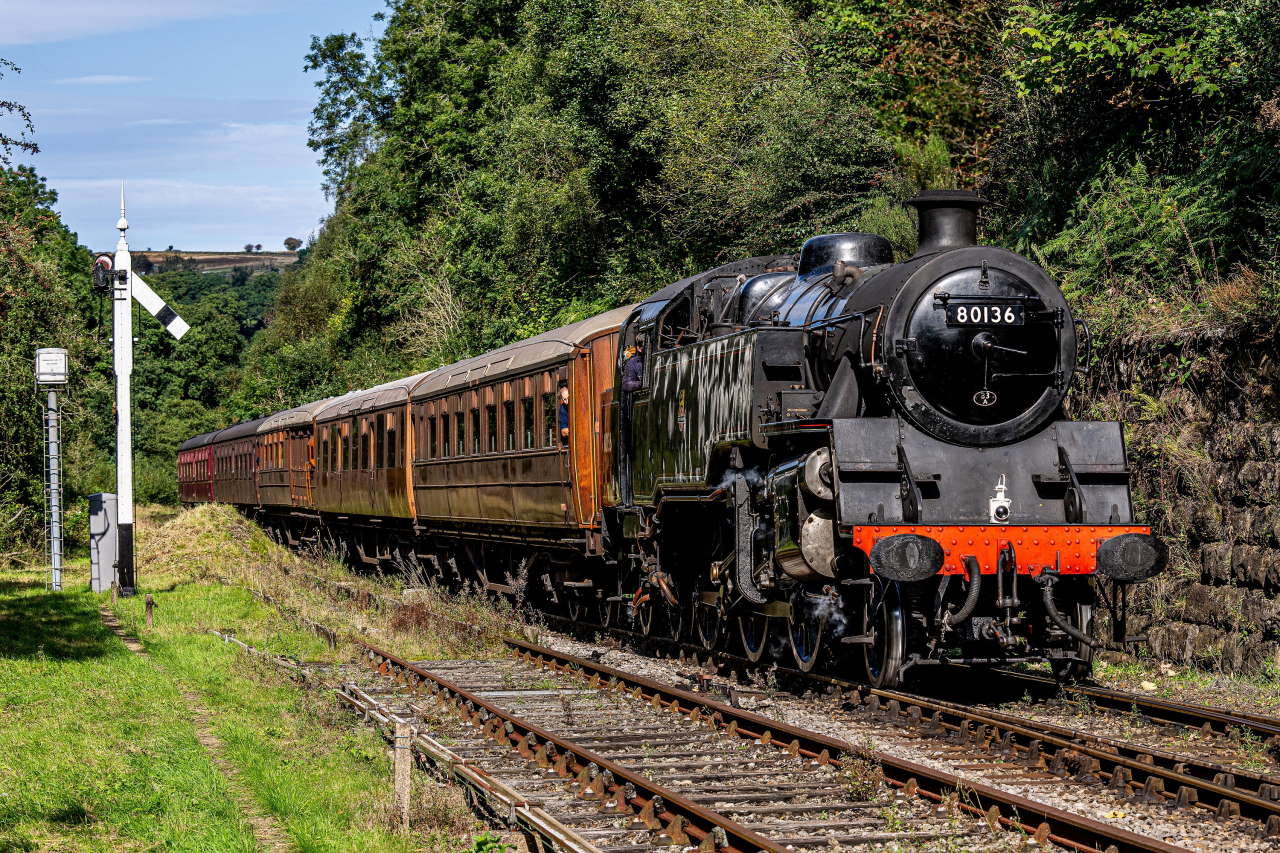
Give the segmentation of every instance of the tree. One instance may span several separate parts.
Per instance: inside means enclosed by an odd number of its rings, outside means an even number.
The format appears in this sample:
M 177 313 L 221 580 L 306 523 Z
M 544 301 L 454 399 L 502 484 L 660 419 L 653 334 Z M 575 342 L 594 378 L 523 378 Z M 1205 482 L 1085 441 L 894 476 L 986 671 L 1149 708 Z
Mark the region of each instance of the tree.
M 9 167 L 14 150 L 28 154 L 39 153 L 39 147 L 29 135 L 35 131 L 29 111 L 23 105 L 11 100 L 0 98 L 0 117 L 11 115 L 15 116 L 22 127 L 17 136 L 12 136 L 0 131 L 0 167 Z M 0 58 L 0 79 L 6 70 L 15 73 L 21 73 L 21 69 L 11 61 Z
M 244 244 L 244 253 L 252 253 L 254 244 L 250 243 Z
M 262 244 L 254 244 L 253 249 L 256 252 L 261 252 L 263 247 Z
M 288 237 L 282 242 L 287 251 L 293 252 L 298 250 L 303 245 L 302 241 L 295 237 Z

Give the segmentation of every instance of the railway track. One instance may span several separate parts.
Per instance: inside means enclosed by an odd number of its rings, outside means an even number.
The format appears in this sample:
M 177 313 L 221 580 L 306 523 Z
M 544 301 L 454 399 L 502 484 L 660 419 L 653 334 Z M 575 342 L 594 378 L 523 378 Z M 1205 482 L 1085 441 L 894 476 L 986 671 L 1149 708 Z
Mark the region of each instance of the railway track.
M 837 759 L 770 747 L 769 738 L 750 742 L 690 709 L 674 708 L 626 689 L 618 682 L 587 679 L 569 670 L 546 671 L 527 658 L 412 663 L 365 643 L 364 658 L 387 678 L 379 688 L 346 687 L 347 693 L 363 700 L 373 694 L 402 717 L 430 724 L 433 732 L 445 731 L 451 751 L 544 810 L 579 839 L 606 853 L 625 853 L 672 845 L 738 853 L 824 848 L 877 850 L 894 843 L 922 847 L 937 839 L 986 838 L 982 846 L 990 846 L 990 827 L 981 819 L 964 816 L 955 804 L 932 808 L 927 801 L 902 794 L 886 802 L 870 764 L 851 788 L 848 766 Z
M 1187 816 L 1253 820 L 1257 836 L 1280 836 L 1280 781 L 1200 758 L 1135 745 L 1073 729 L 900 692 L 877 690 L 825 676 L 783 670 L 780 675 L 793 684 L 840 692 L 843 708 L 853 719 L 870 720 L 900 728 L 919 743 L 936 742 L 940 751 L 969 752 L 1026 779 L 1071 780 L 1095 787 L 1106 787 L 1118 800 L 1182 808 Z M 996 819 L 1008 827 L 1015 809 L 1024 832 L 1051 836 L 1055 842 L 1076 849 L 1156 850 L 1174 847 L 1130 833 L 1122 840 L 1107 837 L 1114 827 L 1044 806 L 1034 801 L 974 783 L 882 753 L 875 754 L 891 784 L 924 793 L 939 803 L 960 787 L 979 792 L 983 815 L 992 805 L 1004 811 Z M 723 721 L 747 712 L 710 700 L 705 692 L 692 693 L 639 678 L 512 637 L 499 638 L 518 657 L 537 659 L 560 670 L 596 673 L 598 679 L 638 686 L 643 694 L 669 704 L 674 698 L 686 710 L 696 705 Z M 353 587 L 308 575 L 307 580 L 338 598 L 357 599 L 369 606 L 392 610 L 406 605 L 393 598 L 354 591 Z M 786 743 L 798 742 L 816 759 L 825 749 L 828 762 L 849 745 L 798 729 Z M 738 728 L 758 733 L 761 725 L 771 732 L 770 741 L 776 741 L 780 723 L 756 717 Z M 715 662 L 724 667 L 746 662 L 717 652 Z M 405 661 L 389 663 L 404 672 Z M 667 647 L 667 651 L 687 652 L 691 649 Z M 733 685 L 721 685 L 731 694 Z
M 1206 757 L 1159 749 L 1085 731 L 896 690 L 883 690 L 827 675 L 776 667 L 773 674 L 793 692 L 815 689 L 842 692 L 849 710 L 927 737 L 963 744 L 1018 765 L 1048 767 L 1057 775 L 1108 787 L 1121 796 L 1154 805 L 1166 803 L 1226 819 L 1239 816 L 1257 821 L 1261 835 L 1280 838 L 1280 779 Z M 1280 722 L 1256 715 L 1232 713 L 1087 685 L 1062 686 L 1067 695 L 1080 696 L 1101 707 L 1125 714 L 1138 714 L 1145 722 L 1219 736 L 1245 731 L 1275 747 L 1272 732 L 1280 732 Z M 622 629 L 579 624 L 578 631 L 604 631 L 702 662 L 708 660 L 720 668 L 746 672 L 755 666 L 746 658 L 719 651 L 711 653 L 690 644 L 661 641 Z M 1049 687 L 1059 687 L 1053 679 L 1001 670 L 996 675 L 1050 696 Z
M 1235 732 L 1244 732 L 1264 743 L 1272 750 L 1280 751 L 1280 719 L 1243 712 L 1232 712 L 1201 705 L 1175 702 L 1152 696 L 1085 684 L 1060 685 L 1052 679 L 1032 674 L 1000 669 L 999 676 L 1039 695 L 1053 695 L 1060 692 L 1085 698 L 1096 707 L 1127 713 L 1137 712 L 1145 719 L 1153 723 L 1201 730 L 1206 734 L 1229 735 Z
M 462 715 L 481 738 L 493 740 L 550 774 L 570 780 L 569 790 L 578 798 L 597 801 L 615 815 L 635 813 L 653 818 L 643 825 L 663 843 L 744 853 L 825 847 L 845 849 L 878 848 L 890 843 L 979 836 L 987 829 L 1006 828 L 1074 850 L 1173 851 L 1176 847 L 895 757 L 871 752 L 859 760 L 877 762 L 885 780 L 899 796 L 892 816 L 877 799 L 851 797 L 847 775 L 857 766 L 850 744 L 723 704 L 710 698 L 528 643 L 514 641 L 513 660 L 528 670 L 552 672 L 560 681 L 527 683 L 498 662 L 412 662 L 361 641 L 365 661 L 409 694 L 435 700 Z M 586 832 L 612 853 L 648 849 L 628 833 L 638 828 L 632 820 L 621 826 L 592 826 Z M 565 710 L 566 696 L 579 697 L 578 710 Z M 988 838 L 979 843 L 985 849 L 1002 846 Z M 463 749 L 480 749 L 479 743 L 464 740 Z M 550 729 L 556 722 L 568 735 Z

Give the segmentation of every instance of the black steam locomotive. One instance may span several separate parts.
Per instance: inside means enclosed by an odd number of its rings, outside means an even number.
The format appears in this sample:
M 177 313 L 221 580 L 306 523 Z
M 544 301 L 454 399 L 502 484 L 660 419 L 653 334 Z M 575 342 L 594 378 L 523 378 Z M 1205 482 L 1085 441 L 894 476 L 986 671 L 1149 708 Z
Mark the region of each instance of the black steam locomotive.
M 1134 523 L 1121 424 L 1063 420 L 1062 405 L 1076 370 L 1084 325 L 1074 319 L 1058 287 L 1039 266 L 1012 252 L 975 244 L 979 198 L 966 191 L 927 191 L 910 202 L 919 213 L 919 251 L 896 265 L 886 239 L 866 233 L 812 237 L 797 258 L 757 258 L 723 267 L 672 285 L 640 305 L 623 326 L 623 339 L 649 351 L 648 386 L 631 400 L 630 494 L 625 496 L 614 541 L 635 544 L 631 607 L 655 606 L 670 633 L 683 632 L 681 600 L 692 599 L 693 634 L 712 648 L 731 622 L 749 658 L 768 652 L 772 633 L 783 633 L 798 667 L 810 670 L 832 643 L 856 653 L 874 685 L 895 685 L 912 666 L 944 662 L 986 663 L 1049 659 L 1062 676 L 1082 677 L 1091 663 L 1095 570 L 1112 582 L 1111 603 L 1118 604 L 1126 585 L 1161 570 L 1168 554 L 1160 542 Z M 1113 625 L 1123 639 L 1123 612 Z
M 735 645 L 753 661 L 779 654 L 806 671 L 828 658 L 844 669 L 854 662 L 874 685 L 889 687 L 923 664 L 1048 660 L 1063 678 L 1087 675 L 1096 643 L 1090 624 L 1098 601 L 1110 606 L 1113 639 L 1123 640 L 1127 586 L 1163 569 L 1168 551 L 1133 516 L 1121 424 L 1064 420 L 1062 405 L 1089 337 L 1053 281 L 1026 257 L 975 242 L 979 197 L 951 190 L 926 192 L 910 202 L 919 213 L 919 250 L 896 265 L 887 240 L 861 232 L 813 237 L 797 256 L 752 257 L 676 282 L 644 301 L 438 370 L 192 438 L 178 455 L 183 500 L 234 502 L 290 544 L 321 536 L 343 542 L 357 563 L 391 562 L 607 625 L 620 624 L 713 648 Z

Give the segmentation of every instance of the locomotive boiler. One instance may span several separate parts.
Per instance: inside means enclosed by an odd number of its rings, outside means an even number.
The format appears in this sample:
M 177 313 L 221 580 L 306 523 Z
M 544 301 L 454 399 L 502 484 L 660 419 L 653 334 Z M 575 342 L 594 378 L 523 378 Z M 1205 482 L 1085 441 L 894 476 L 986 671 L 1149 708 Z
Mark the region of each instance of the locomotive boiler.
M 1099 603 L 1110 614 L 1111 642 L 1124 642 L 1127 589 L 1164 568 L 1167 549 L 1134 519 L 1121 424 L 1067 419 L 1062 406 L 1088 348 L 1088 334 L 1053 281 L 1031 260 L 975 240 L 981 200 L 971 192 L 940 189 L 910 200 L 918 215 L 919 249 L 898 264 L 886 239 L 869 233 L 814 236 L 796 254 L 749 258 L 680 280 L 641 302 L 430 372 L 190 439 L 179 452 L 179 480 L 184 501 L 231 500 L 284 541 L 339 540 L 355 562 L 396 564 L 455 585 L 472 585 L 584 621 L 741 653 L 755 661 L 772 655 L 807 671 L 824 661 L 888 687 L 931 664 L 1048 661 L 1064 679 L 1086 676 L 1099 640 L 1091 624 Z M 249 471 L 258 483 L 254 495 L 220 481 Z M 256 429 L 257 456 L 232 464 L 216 461 L 240 453 Z

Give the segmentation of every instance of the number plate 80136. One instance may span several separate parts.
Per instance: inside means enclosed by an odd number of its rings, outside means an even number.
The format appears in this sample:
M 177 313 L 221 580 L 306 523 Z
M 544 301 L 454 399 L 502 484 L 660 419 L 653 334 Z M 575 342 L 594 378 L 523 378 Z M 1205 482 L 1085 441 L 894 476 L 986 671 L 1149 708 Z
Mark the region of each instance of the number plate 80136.
M 1020 326 L 1025 324 L 1023 305 L 1018 304 L 1001 304 L 957 303 L 953 302 L 946 305 L 946 321 L 948 325 Z

